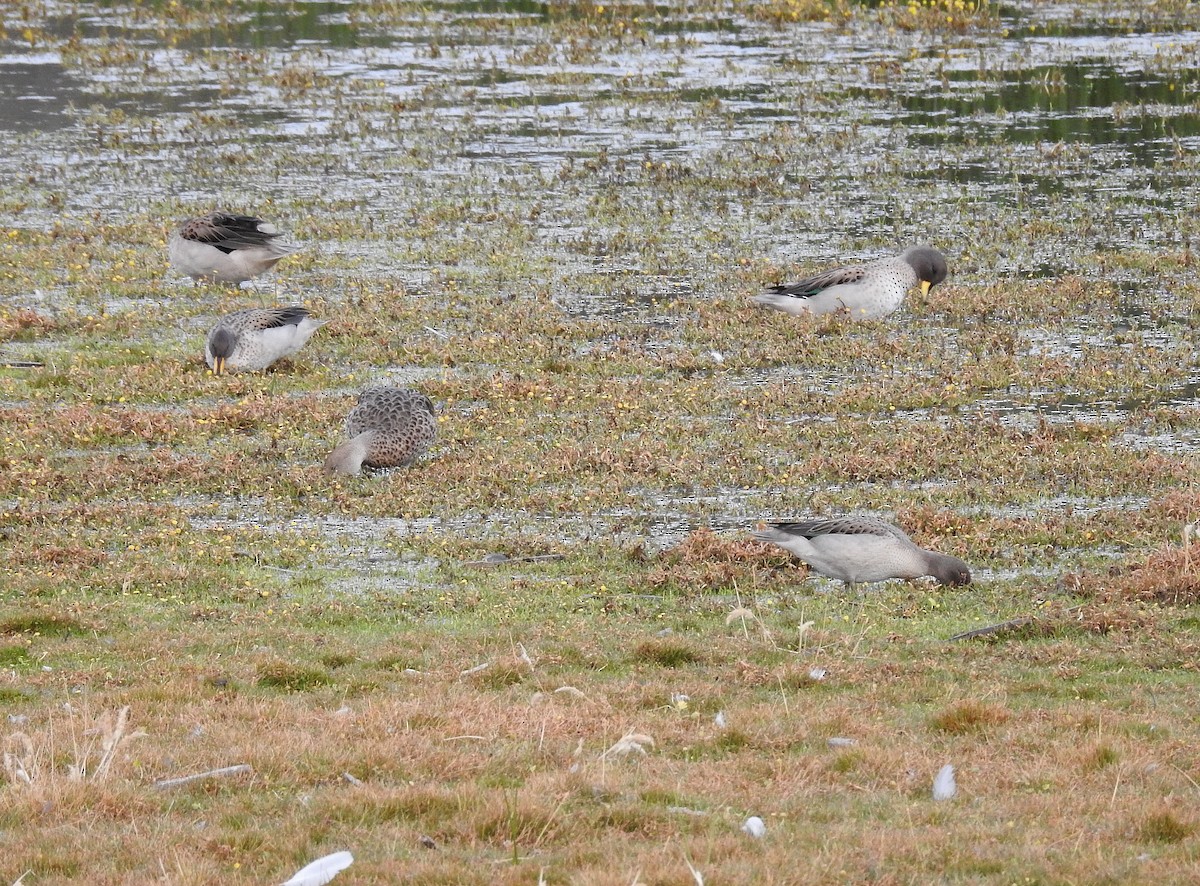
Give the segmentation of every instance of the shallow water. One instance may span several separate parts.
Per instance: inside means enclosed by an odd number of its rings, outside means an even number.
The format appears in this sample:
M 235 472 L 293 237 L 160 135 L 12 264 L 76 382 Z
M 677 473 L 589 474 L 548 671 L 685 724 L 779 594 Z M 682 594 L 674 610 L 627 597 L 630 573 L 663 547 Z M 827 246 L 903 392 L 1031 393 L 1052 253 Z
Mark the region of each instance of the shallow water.
M 1018 330 L 1023 353 L 1071 361 L 1088 349 L 1118 347 L 1115 336 L 1135 323 L 1143 347 L 1187 349 L 1191 312 L 1172 301 L 1177 283 L 1144 261 L 1102 263 L 1106 256 L 1186 249 L 1197 235 L 1194 152 L 1200 147 L 1200 31 L 1194 18 L 1156 19 L 1133 4 L 1105 9 L 1028 2 L 1003 5 L 999 23 L 961 33 L 895 30 L 863 19 L 845 25 L 760 21 L 738 5 L 614 7 L 605 16 L 538 3 L 447 2 L 393 6 L 386 12 L 351 2 L 231 3 L 221 20 L 201 23 L 157 5 L 46 2 L 26 21 L 7 9 L 0 63 L 0 180 L 31 182 L 27 201 L 0 210 L 0 227 L 35 230 L 96 215 L 119 221 L 130 206 L 208 207 L 214 203 L 332 204 L 370 214 L 362 234 L 316 248 L 354 257 L 363 275 L 392 275 L 419 289 L 443 272 L 402 241 L 406 227 L 456 206 L 518 218 L 548 277 L 553 302 L 569 317 L 619 317 L 657 332 L 646 349 L 688 347 L 672 338 L 678 320 L 664 304 L 717 297 L 710 264 L 748 255 L 805 267 L 880 254 L 906 241 L 952 244 L 956 286 L 1079 275 L 1119 286 L 1121 302 L 1097 316 Z M 1139 427 L 1130 414 L 1153 406 L 1186 407 L 1194 400 L 1200 374 L 1144 395 L 1080 398 L 1073 391 L 1016 389 L 979 398 L 970 408 L 1010 424 L 1077 421 L 1124 426 L 1119 445 L 1192 456 L 1200 433 Z M 637 531 L 661 545 L 698 524 L 736 526 L 762 504 L 762 495 L 729 489 L 701 502 L 691 495 L 650 502 Z M 76 294 L 64 289 L 11 291 L 10 304 L 73 305 Z M 592 205 L 612 198 L 629 206 L 628 230 L 593 222 Z M 88 309 L 141 312 L 162 300 L 110 296 Z M 774 161 L 776 146 L 792 142 L 819 146 Z M 487 275 L 471 256 L 448 273 Z M 738 382 L 752 389 L 772 372 L 746 371 Z M 348 533 L 324 520 L 318 528 L 333 540 Z M 382 520 L 373 534 L 396 529 Z

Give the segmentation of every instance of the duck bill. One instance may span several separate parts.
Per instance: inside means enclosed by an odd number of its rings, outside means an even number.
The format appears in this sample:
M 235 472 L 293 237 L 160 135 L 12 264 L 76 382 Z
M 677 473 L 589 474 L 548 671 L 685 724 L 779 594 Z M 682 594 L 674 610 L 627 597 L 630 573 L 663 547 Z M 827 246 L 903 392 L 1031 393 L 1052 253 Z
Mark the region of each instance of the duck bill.
M 920 288 L 923 296 L 927 296 L 928 293 L 932 286 L 932 282 L 927 280 L 921 280 L 920 283 Z

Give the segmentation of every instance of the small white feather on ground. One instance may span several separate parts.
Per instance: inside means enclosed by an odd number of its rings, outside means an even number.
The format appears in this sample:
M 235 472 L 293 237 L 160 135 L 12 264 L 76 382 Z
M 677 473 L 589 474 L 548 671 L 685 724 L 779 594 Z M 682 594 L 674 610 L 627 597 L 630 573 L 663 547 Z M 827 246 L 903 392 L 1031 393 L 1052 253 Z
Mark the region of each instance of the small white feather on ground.
M 339 851 L 315 860 L 298 871 L 281 886 L 324 886 L 333 880 L 337 874 L 351 865 L 353 861 L 353 855 L 347 851 Z
M 655 747 L 655 740 L 649 735 L 631 732 L 625 735 L 612 746 L 600 755 L 601 759 L 616 756 L 626 756 L 634 752 L 645 756 L 647 752 L 646 747 Z
M 755 838 L 760 839 L 765 836 L 766 830 L 765 824 L 761 818 L 757 816 L 751 816 L 746 819 L 741 828 L 742 831 Z
M 947 764 L 939 770 L 934 780 L 933 789 L 933 800 L 942 801 L 951 799 L 955 796 L 957 791 L 954 765 Z

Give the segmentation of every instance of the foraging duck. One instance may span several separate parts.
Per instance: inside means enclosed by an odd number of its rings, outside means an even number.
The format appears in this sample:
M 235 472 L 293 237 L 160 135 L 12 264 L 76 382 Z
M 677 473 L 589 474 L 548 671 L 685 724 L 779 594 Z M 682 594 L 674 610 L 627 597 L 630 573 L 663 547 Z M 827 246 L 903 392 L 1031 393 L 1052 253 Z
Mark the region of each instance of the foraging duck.
M 412 389 L 381 386 L 372 386 L 361 393 L 357 404 L 348 414 L 345 424 L 346 433 L 351 439 L 335 448 L 325 460 L 324 467 L 327 472 L 351 475 L 357 475 L 363 467 L 389 467 L 409 465 L 426 450 L 436 437 L 436 420 L 434 406 L 428 397 Z
M 924 295 L 930 288 L 946 279 L 948 271 L 944 254 L 928 246 L 913 246 L 897 256 L 880 259 L 866 264 L 838 268 L 789 284 L 777 285 L 752 299 L 759 304 L 789 313 L 819 315 L 845 310 L 854 319 L 877 319 L 888 315 L 899 307 L 909 289 L 919 284 Z
M 284 257 L 299 251 L 298 247 L 276 242 L 281 233 L 272 225 L 256 217 L 216 211 L 186 221 L 171 235 L 168 245 L 169 260 L 173 267 L 194 279 L 238 284 L 264 273 Z
M 882 520 L 862 516 L 774 523 L 754 532 L 755 539 L 777 545 L 797 556 L 819 574 L 842 581 L 848 586 L 897 578 L 910 579 L 929 575 L 944 585 L 964 585 L 972 583 L 969 566 L 960 559 L 920 548 L 900 529 Z
M 217 376 L 227 370 L 255 371 L 263 369 L 280 359 L 295 354 L 326 321 L 313 320 L 306 308 L 299 306 L 247 309 L 234 312 L 222 317 L 210 331 L 206 340 L 205 361 Z

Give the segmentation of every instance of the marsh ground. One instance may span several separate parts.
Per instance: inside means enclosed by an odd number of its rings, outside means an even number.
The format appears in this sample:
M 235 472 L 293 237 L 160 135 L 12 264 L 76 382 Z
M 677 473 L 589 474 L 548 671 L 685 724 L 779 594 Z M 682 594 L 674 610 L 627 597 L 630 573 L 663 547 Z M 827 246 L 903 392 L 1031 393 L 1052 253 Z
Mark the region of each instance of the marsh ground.
M 233 3 L 31 3 L 0 10 L 0 542 L 6 566 L 0 621 L 5 767 L 0 793 L 0 877 L 30 883 L 279 883 L 311 857 L 346 847 L 357 859 L 337 883 L 1087 883 L 1184 882 L 1200 876 L 1196 576 L 1182 530 L 1197 517 L 1196 220 L 1200 14 L 1187 3 L 846 4 L 787 0 L 652 5 L 536 3 Z M 850 511 L 892 515 L 921 543 L 966 558 L 977 570 L 970 589 L 892 583 L 856 600 L 747 538 L 760 518 Z M 951 256 L 952 279 L 882 323 L 806 322 L 754 309 L 747 298 L 765 283 L 923 240 Z M 387 380 L 417 385 L 440 404 L 441 440 L 417 468 L 346 481 L 318 471 L 358 388 Z M 263 214 L 307 248 L 252 291 L 193 286 L 165 268 L 165 236 L 181 218 L 218 206 Z M 213 378 L 202 365 L 202 334 L 224 310 L 297 300 L 331 321 L 291 363 L 260 375 Z M 252 771 L 163 789 L 155 782 L 237 763 Z M 958 767 L 959 796 L 934 803 L 931 780 L 945 762 Z M 964 642 L 950 636 L 1013 618 L 1022 625 Z M 750 814 L 767 822 L 762 840 L 739 830 Z

